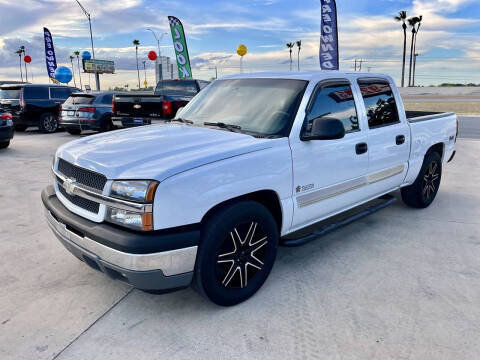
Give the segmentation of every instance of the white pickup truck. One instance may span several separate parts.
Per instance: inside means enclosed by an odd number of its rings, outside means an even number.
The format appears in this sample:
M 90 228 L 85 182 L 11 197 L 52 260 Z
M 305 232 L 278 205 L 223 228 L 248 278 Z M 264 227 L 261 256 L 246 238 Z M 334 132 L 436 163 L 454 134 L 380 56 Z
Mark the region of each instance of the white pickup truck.
M 417 208 L 425 208 L 433 202 L 439 188 L 443 164 L 453 159 L 458 127 L 455 114 L 406 114 L 398 91 L 390 77 L 371 73 L 307 72 L 295 73 L 237 75 L 216 81 L 199 93 L 170 123 L 123 130 L 78 139 L 59 147 L 53 162 L 54 183 L 42 192 L 48 222 L 54 233 L 70 252 L 93 268 L 145 291 L 162 292 L 191 286 L 218 305 L 233 305 L 248 299 L 262 286 L 272 269 L 279 245 L 299 245 L 383 207 L 394 201 L 388 194 L 400 189 L 405 204 Z

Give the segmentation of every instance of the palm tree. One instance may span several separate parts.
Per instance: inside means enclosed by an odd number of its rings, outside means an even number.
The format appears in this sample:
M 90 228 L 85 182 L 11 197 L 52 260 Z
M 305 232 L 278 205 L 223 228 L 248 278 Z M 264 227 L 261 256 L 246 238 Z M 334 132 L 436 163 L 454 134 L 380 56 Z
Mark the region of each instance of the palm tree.
M 21 77 L 21 81 L 23 82 L 23 78 L 22 63 L 22 55 L 23 51 L 20 49 L 15 52 L 18 56 L 19 54 L 19 65 Z
M 69 56 L 69 58 L 71 62 L 72 74 L 74 82 L 74 86 L 76 87 L 76 80 L 75 75 L 73 62 L 74 56 Z
M 407 16 L 407 12 L 405 11 L 400 11 L 398 16 L 395 16 L 394 19 L 398 22 L 402 22 L 402 26 L 404 35 L 403 56 L 402 75 L 402 79 L 401 86 L 404 87 L 405 71 L 406 56 L 407 38 L 407 26 L 406 22 Z
M 416 60 L 417 56 L 416 53 L 416 49 L 417 39 L 420 28 L 422 24 L 423 17 L 421 14 L 418 18 L 417 26 L 414 43 L 414 54 L 413 67 L 412 82 L 412 86 L 415 86 L 415 80 L 416 64 Z
M 26 73 L 25 78 L 26 80 L 24 81 L 28 82 L 28 72 L 26 63 L 24 61 L 25 71 L 25 75 Z M 20 49 L 24 57 L 26 54 L 25 46 L 20 46 Z
M 292 55 L 293 48 L 295 44 L 291 42 L 287 43 L 286 45 L 289 50 L 290 56 L 290 71 L 292 71 L 293 62 Z
M 138 40 L 133 40 L 133 45 L 135 45 L 136 55 L 136 63 L 138 79 L 138 86 L 139 90 L 141 88 L 140 79 L 140 75 L 138 59 L 138 46 L 140 45 L 140 41 Z
M 417 29 L 416 26 L 419 21 L 419 17 L 413 17 L 408 19 L 409 24 L 412 28 L 411 49 L 410 56 L 409 79 L 409 86 L 413 85 L 412 84 L 412 71 L 413 63 L 414 49 L 414 45 L 415 37 Z
M 302 41 L 300 40 L 299 39 L 296 43 L 296 44 L 298 48 L 298 53 L 297 57 L 298 63 L 298 71 L 300 71 L 300 60 L 299 58 L 301 49 Z
M 83 89 L 83 87 L 81 75 L 80 64 L 79 59 L 80 51 L 74 51 L 74 55 L 76 56 L 77 60 L 78 71 L 80 83 L 80 88 Z

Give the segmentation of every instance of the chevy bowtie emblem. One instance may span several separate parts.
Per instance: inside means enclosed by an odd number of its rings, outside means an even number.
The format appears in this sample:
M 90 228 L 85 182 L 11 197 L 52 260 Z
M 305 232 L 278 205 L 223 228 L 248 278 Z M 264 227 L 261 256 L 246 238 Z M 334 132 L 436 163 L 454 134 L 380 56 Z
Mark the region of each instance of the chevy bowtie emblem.
M 78 182 L 74 179 L 67 178 L 63 183 L 63 186 L 67 193 L 67 194 L 72 195 L 74 195 L 74 191 L 77 183 Z
M 135 104 L 133 107 L 136 109 L 140 109 L 142 106 L 139 104 Z

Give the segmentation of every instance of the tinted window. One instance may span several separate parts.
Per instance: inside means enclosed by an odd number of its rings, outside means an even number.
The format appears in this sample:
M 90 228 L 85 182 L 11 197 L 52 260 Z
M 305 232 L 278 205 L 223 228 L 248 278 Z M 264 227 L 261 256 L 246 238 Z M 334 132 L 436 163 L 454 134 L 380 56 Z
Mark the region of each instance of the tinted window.
M 71 92 L 70 89 L 66 88 L 51 88 L 50 90 L 51 98 L 54 99 L 66 99 L 70 96 Z
M 20 92 L 21 88 L 9 88 L 7 89 L 0 89 L 0 99 L 19 99 L 20 95 Z
M 107 94 L 109 95 L 104 95 L 102 98 L 101 96 L 101 100 L 99 100 L 101 104 L 110 105 L 112 105 L 113 95 L 111 94 Z
M 369 127 L 371 128 L 393 124 L 399 122 L 397 107 L 393 93 L 390 86 L 387 82 L 375 80 L 370 81 L 360 80 L 359 84 L 365 104 Z
M 47 87 L 25 87 L 23 91 L 24 93 L 24 97 L 25 99 L 38 100 L 48 100 L 49 98 L 49 88 Z
M 67 105 L 86 104 L 91 104 L 95 98 L 92 96 L 88 96 L 82 95 L 78 96 L 76 95 L 72 95 L 66 100 L 64 104 Z
M 179 81 L 163 81 L 159 82 L 156 88 L 155 93 L 157 95 L 169 95 L 190 96 L 194 96 L 198 93 L 196 82 L 187 80 L 183 80 Z
M 300 102 L 303 96 L 307 82 L 299 80 L 273 79 L 233 79 L 229 80 L 218 80 L 203 90 L 191 101 L 186 106 L 181 113 L 182 118 L 193 121 L 195 125 L 204 126 L 204 122 L 220 122 L 241 127 L 241 131 L 249 132 L 269 136 L 288 136 Z
M 358 119 L 351 87 L 348 83 L 344 82 L 338 83 L 327 83 L 321 86 L 320 90 L 316 94 L 309 113 L 307 119 L 309 121 L 319 117 L 330 118 L 334 118 L 342 121 L 346 132 L 354 131 L 359 129 Z

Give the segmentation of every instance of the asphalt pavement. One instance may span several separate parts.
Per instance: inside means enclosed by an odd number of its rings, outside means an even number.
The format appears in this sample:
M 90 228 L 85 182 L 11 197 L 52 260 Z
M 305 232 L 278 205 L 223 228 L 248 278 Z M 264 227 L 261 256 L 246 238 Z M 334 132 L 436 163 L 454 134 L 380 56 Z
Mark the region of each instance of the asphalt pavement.
M 203 299 L 190 289 L 166 295 L 150 295 L 108 278 L 79 261 L 63 248 L 45 223 L 40 196 L 41 189 L 52 182 L 50 170 L 52 156 L 59 145 L 76 138 L 64 132 L 46 136 L 35 131 L 17 134 L 10 148 L 0 153 L 0 360 L 61 359 L 116 359 L 310 359 L 477 359 L 480 352 L 480 194 L 477 189 L 480 181 L 480 142 L 465 137 L 478 137 L 479 118 L 462 117 L 456 158 L 444 168 L 441 188 L 436 201 L 426 210 L 413 210 L 398 202 L 388 208 L 299 248 L 280 248 L 276 264 L 264 287 L 249 301 L 232 308 L 220 308 Z
M 480 116 L 459 116 L 459 138 L 476 139 L 480 139 Z

